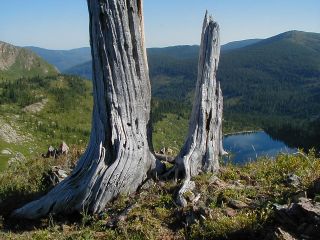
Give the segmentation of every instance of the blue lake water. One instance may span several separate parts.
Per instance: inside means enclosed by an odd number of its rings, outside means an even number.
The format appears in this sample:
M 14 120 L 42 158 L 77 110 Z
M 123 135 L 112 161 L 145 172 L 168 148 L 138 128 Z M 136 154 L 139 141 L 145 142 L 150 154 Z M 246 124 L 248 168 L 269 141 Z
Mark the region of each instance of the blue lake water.
M 259 131 L 260 132 L 238 134 L 234 135 L 225 136 L 223 140 L 224 149 L 229 153 L 231 153 L 230 155 L 225 157 L 227 161 L 230 159 L 233 163 L 238 164 L 243 164 L 249 161 L 257 160 L 257 157 L 265 156 L 274 157 L 278 154 L 282 152 L 283 153 L 293 153 L 297 151 L 297 149 L 293 149 L 288 147 L 285 143 L 272 139 L 268 134 L 263 131 Z

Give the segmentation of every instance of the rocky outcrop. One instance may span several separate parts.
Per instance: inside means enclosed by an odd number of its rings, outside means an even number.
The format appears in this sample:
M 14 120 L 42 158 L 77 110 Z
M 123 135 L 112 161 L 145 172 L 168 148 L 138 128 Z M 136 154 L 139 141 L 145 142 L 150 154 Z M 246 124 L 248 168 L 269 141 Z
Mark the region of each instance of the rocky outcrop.
M 9 80 L 13 80 L 22 77 L 47 76 L 46 75 L 58 74 L 58 71 L 56 69 L 30 50 L 15 46 L 4 42 L 0 42 L 0 80 L 4 79 Z
M 8 143 L 15 144 L 20 144 L 28 140 L 30 140 L 30 137 L 22 135 L 14 128 L 6 122 L 0 118 L 0 139 Z
M 276 214 L 275 218 L 276 222 L 280 225 L 279 228 L 283 230 L 278 232 L 277 234 L 283 235 L 288 237 L 285 239 L 290 239 L 289 236 L 292 236 L 293 240 L 297 235 L 298 239 L 320 239 L 320 203 L 308 198 L 300 198 L 297 202 L 292 203 L 288 205 L 275 205 L 276 210 Z
M 42 99 L 41 101 L 27 106 L 22 109 L 24 112 L 33 113 L 37 113 L 41 111 L 45 106 L 48 102 L 48 99 L 46 98 Z
M 14 64 L 19 53 L 19 48 L 16 47 L 12 45 L 2 42 L 0 42 L 0 71 L 7 70 Z

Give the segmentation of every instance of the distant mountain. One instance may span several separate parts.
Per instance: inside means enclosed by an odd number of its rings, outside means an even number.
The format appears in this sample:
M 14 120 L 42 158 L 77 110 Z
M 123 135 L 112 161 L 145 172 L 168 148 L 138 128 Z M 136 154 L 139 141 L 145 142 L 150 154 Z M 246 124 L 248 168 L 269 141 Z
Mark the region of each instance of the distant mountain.
M 258 41 L 253 44 L 231 50 L 224 50 L 221 55 L 217 77 L 221 82 L 225 100 L 225 110 L 226 114 L 232 113 L 265 116 L 293 117 L 299 119 L 319 119 L 320 106 L 320 34 L 296 31 L 289 31 L 267 39 Z M 174 57 L 179 48 L 171 48 L 172 52 L 167 54 L 149 54 L 150 73 L 152 84 L 153 96 L 162 99 L 189 99 L 193 96 L 192 92 L 195 86 L 197 71 L 197 61 L 198 57 L 194 48 L 195 57 L 182 58 Z
M 320 111 L 320 34 L 295 31 L 290 31 L 261 41 L 255 44 L 239 49 L 222 53 L 218 75 L 224 91 L 224 95 L 226 99 L 233 99 L 233 101 L 226 102 L 226 108 L 232 111 L 251 114 L 256 113 L 270 115 L 287 116 L 304 119 L 319 115 Z
M 44 60 L 30 50 L 14 46 L 8 43 L 0 42 L 0 81 L 5 80 L 18 79 L 16 78 L 24 77 L 43 76 L 48 75 L 57 74 L 58 72 L 55 67 L 49 64 Z
M 261 127 L 267 126 L 272 129 L 280 129 L 285 133 L 294 128 L 297 133 L 305 129 L 309 130 L 308 139 L 318 138 L 310 132 L 315 132 L 314 128 L 309 126 L 320 126 L 320 34 L 297 31 L 289 31 L 263 40 L 255 39 L 234 42 L 222 46 L 222 50 L 217 78 L 220 80 L 224 95 L 224 109 L 226 125 L 232 130 L 234 120 L 239 130 L 239 124 Z M 169 110 L 174 113 L 172 101 L 178 102 L 190 106 L 197 75 L 197 67 L 199 46 L 175 46 L 171 47 L 147 49 L 153 99 L 160 102 L 164 100 L 172 102 L 160 103 L 162 113 Z M 66 70 L 66 73 L 84 76 L 89 79 L 92 75 L 91 60 Z M 290 127 L 282 127 L 289 122 Z M 182 117 L 188 115 L 181 112 Z M 306 147 L 313 146 L 309 143 Z
M 43 58 L 51 64 L 55 66 L 59 69 L 60 72 L 64 72 L 65 70 L 75 66 L 91 60 L 91 52 L 90 47 L 86 47 L 69 50 L 50 50 L 42 48 L 35 47 L 29 46 L 30 47 L 25 47 L 31 50 Z
M 63 71 L 66 74 L 74 75 L 83 77 L 87 79 L 92 79 L 92 60 L 85 62 L 78 65 L 72 67 Z
M 320 65 L 320 34 L 296 31 L 289 31 L 267 39 L 253 39 L 229 43 L 223 46 L 217 78 L 221 81 L 226 101 L 226 111 L 246 113 L 273 114 L 301 117 L 306 116 L 314 116 L 320 112 L 320 91 L 319 87 Z M 178 46 L 162 48 L 151 48 L 147 49 L 153 96 L 164 99 L 190 99 L 196 81 L 199 46 Z M 65 71 L 67 73 L 84 76 L 87 78 L 91 78 L 91 61 L 88 61 Z M 301 106 L 311 101 L 313 103 L 301 109 L 293 106 Z
M 251 45 L 252 45 L 261 41 L 263 39 L 247 39 L 249 40 L 244 40 L 231 42 L 226 44 L 221 47 L 222 51 L 226 51 L 233 50 L 245 47 Z
M 35 47 L 27 47 L 49 62 L 54 65 L 62 72 L 67 74 L 71 74 L 78 75 L 91 79 L 92 74 L 91 71 L 91 55 L 90 48 L 88 47 L 81 48 L 69 50 L 51 50 Z M 184 59 L 185 60 L 194 58 L 198 56 L 199 49 L 199 45 L 184 45 L 182 46 L 176 46 L 161 48 L 148 48 L 148 54 L 149 58 L 163 58 L 168 60 L 168 58 Z M 231 42 L 222 46 L 222 51 L 226 51 L 244 47 L 258 42 L 261 39 L 249 39 L 251 40 L 246 40 Z
M 159 56 L 168 58 L 183 59 L 188 59 L 193 58 L 198 55 L 199 51 L 199 45 L 181 45 L 179 46 L 174 46 L 159 48 L 149 48 L 147 49 L 148 57 L 157 57 Z

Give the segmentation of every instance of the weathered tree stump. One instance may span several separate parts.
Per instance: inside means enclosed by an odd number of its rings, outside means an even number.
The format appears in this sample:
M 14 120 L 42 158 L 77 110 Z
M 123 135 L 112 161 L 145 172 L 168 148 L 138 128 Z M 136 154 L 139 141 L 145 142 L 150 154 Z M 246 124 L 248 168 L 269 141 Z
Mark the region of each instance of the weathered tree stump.
M 156 159 L 150 149 L 151 140 L 150 115 L 151 91 L 144 38 L 142 0 L 87 0 L 90 20 L 90 34 L 93 63 L 93 88 L 94 102 L 92 128 L 89 146 L 70 176 L 58 185 L 45 196 L 13 212 L 14 217 L 34 219 L 48 214 L 61 212 L 68 213 L 85 210 L 94 213 L 102 211 L 108 201 L 121 194 L 133 193 L 146 178 L 148 174 L 158 166 Z
M 216 172 L 219 168 L 219 156 L 225 153 L 222 144 L 222 122 L 223 100 L 220 84 L 216 80 L 216 75 L 219 61 L 220 51 L 219 25 L 206 13 L 203 25 L 202 36 L 199 57 L 197 83 L 195 93 L 195 100 L 189 125 L 189 131 L 185 143 L 175 161 L 176 165 L 175 164 L 176 179 L 181 172 L 185 175 L 184 183 L 178 194 L 178 203 L 183 206 L 187 204 L 183 195 L 185 192 L 194 188 L 194 184 L 190 178 L 197 175 L 201 172 Z

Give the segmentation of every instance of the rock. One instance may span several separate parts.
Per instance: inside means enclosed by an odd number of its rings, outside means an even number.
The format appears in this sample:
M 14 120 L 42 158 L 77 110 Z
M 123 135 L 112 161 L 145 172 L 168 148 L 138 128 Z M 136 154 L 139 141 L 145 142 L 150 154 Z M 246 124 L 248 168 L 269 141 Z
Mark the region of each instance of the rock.
M 209 180 L 209 185 L 213 184 L 214 185 L 218 188 L 225 188 L 227 185 L 228 184 L 218 178 L 216 175 L 212 175 Z
M 223 211 L 225 215 L 227 215 L 229 217 L 233 217 L 237 215 L 237 211 L 232 208 L 228 208 L 230 207 L 227 208 L 223 210 L 225 211 Z
M 22 109 L 24 112 L 35 113 L 40 112 L 45 106 L 48 102 L 48 99 L 42 99 L 41 101 L 27 106 Z
M 319 178 L 315 180 L 313 184 L 314 193 L 316 194 L 320 194 L 320 178 Z
M 240 209 L 247 208 L 248 206 L 247 204 L 239 200 L 230 199 L 229 201 L 228 199 L 228 205 L 231 207 L 236 209 Z
M 315 180 L 312 185 L 308 190 L 308 197 L 309 195 L 312 199 L 313 198 L 317 195 L 320 195 L 320 178 L 319 178 Z
M 20 144 L 28 140 L 29 140 L 27 136 L 24 136 L 18 133 L 14 126 L 11 126 L 12 124 L 9 125 L 0 118 L 0 139 L 1 139 L 6 142 L 12 144 L 10 143 L 16 144 Z
M 275 205 L 275 220 L 287 229 L 289 230 L 301 239 L 320 239 L 320 203 L 313 202 L 311 199 L 305 198 L 299 198 L 298 203 L 293 203 L 289 205 Z M 288 239 L 286 238 L 279 238 L 282 239 Z M 283 235 L 286 236 L 286 234 Z
M 60 145 L 59 150 L 61 154 L 66 154 L 64 155 L 68 154 L 69 150 L 69 148 L 67 144 L 63 141 Z
M 309 236 L 315 236 L 320 237 L 320 230 L 319 226 L 312 224 L 308 224 L 305 228 L 303 232 L 303 235 L 306 236 L 305 238 L 307 238 L 308 235 Z M 318 237 L 317 239 L 319 239 Z
M 293 202 L 299 202 L 299 199 L 302 198 L 306 198 L 307 196 L 307 192 L 305 191 L 301 191 L 296 193 L 291 197 Z
M 281 228 L 279 228 L 281 227 L 277 228 L 276 235 L 277 239 L 286 240 L 294 240 L 298 239 L 292 236 L 292 235 Z
M 305 198 L 300 198 L 299 201 L 298 205 L 309 217 L 313 217 L 311 218 L 317 217 L 320 224 L 319 217 L 320 219 L 320 203 L 317 202 L 313 203 L 311 199 Z
M 286 178 L 285 182 L 287 185 L 288 186 L 299 187 L 301 185 L 301 181 L 299 177 L 297 175 L 293 174 L 288 174 L 287 178 Z
M 55 186 L 66 178 L 68 177 L 68 172 L 65 170 L 64 170 L 57 166 L 52 166 L 51 171 L 49 171 L 47 176 L 46 179 L 48 184 L 53 187 Z
M 11 155 L 12 154 L 11 151 L 7 150 L 9 149 L 5 149 L 1 151 L 1 154 L 6 155 Z
M 276 221 L 280 223 L 282 225 L 288 228 L 292 229 L 296 229 L 299 225 L 292 217 L 293 216 L 288 215 L 287 208 L 282 208 L 284 209 L 278 209 L 280 210 L 276 211 L 275 217 Z

